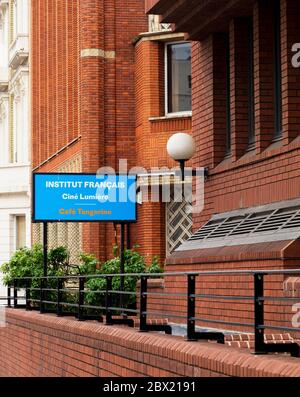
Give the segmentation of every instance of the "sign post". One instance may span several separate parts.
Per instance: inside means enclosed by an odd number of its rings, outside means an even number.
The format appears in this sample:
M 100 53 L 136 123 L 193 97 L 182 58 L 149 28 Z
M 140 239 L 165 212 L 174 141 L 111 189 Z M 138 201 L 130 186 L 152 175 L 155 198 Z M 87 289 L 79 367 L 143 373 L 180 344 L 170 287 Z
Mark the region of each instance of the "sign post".
M 124 274 L 125 272 L 125 260 L 124 256 L 125 244 L 125 225 L 126 224 L 122 223 L 120 225 L 120 274 Z M 121 276 L 120 283 L 120 291 L 123 292 L 124 290 L 124 278 L 125 277 Z M 120 308 L 123 309 L 124 305 L 123 306 L 124 298 L 123 300 L 123 295 L 121 292 L 120 297 Z
M 48 270 L 47 272 L 48 264 L 48 224 L 47 222 L 43 222 L 43 276 L 46 277 L 48 276 Z

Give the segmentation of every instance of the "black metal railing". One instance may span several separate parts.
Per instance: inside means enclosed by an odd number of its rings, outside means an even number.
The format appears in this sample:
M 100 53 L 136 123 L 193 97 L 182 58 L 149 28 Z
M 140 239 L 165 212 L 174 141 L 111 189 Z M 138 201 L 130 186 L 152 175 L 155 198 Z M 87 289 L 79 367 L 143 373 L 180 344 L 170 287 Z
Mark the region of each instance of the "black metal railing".
M 285 296 L 282 291 L 284 278 L 292 275 L 300 277 L 300 269 L 292 270 L 269 270 L 253 271 L 241 270 L 161 273 L 155 274 L 103 274 L 79 276 L 38 277 L 14 279 L 12 285 L 8 287 L 8 295 L 2 301 L 6 301 L 8 307 L 21 308 L 28 310 L 38 310 L 42 313 L 55 313 L 59 316 L 71 315 L 82 321 L 89 319 L 106 320 L 106 325 L 123 324 L 134 327 L 134 318 L 139 319 L 139 328 L 140 332 L 161 331 L 172 335 L 172 328 L 169 324 L 149 322 L 149 317 L 178 319 L 186 324 L 186 337 L 187 341 L 206 340 L 214 340 L 221 344 L 225 343 L 225 332 L 217 329 L 204 330 L 199 325 L 212 324 L 219 327 L 230 326 L 235 330 L 253 332 L 254 336 L 254 354 L 281 353 L 286 352 L 295 357 L 300 357 L 300 347 L 298 343 L 265 343 L 265 330 L 288 331 L 296 334 L 300 332 L 300 328 L 287 326 L 286 316 L 292 312 L 287 304 L 299 302 L 300 297 Z M 136 292 L 113 289 L 113 282 L 116 277 L 124 279 L 120 285 L 124 285 L 127 277 L 139 278 L 139 305 L 127 304 L 129 296 L 136 297 Z M 148 281 L 154 278 L 162 278 L 166 283 L 166 291 L 151 292 Z M 93 279 L 105 279 L 105 287 L 100 290 L 91 288 L 88 281 Z M 102 303 L 90 304 L 86 300 L 87 294 L 102 296 Z M 165 308 L 160 311 L 153 308 L 149 310 L 149 297 Z M 219 318 L 221 312 L 225 310 L 226 302 L 231 303 L 226 318 Z M 272 321 L 266 322 L 266 304 Z M 206 312 L 206 317 L 198 317 L 202 312 Z M 247 320 L 237 321 L 234 316 Z M 223 292 L 234 292 L 231 296 Z M 218 304 L 217 308 L 213 309 L 213 304 Z M 202 301 L 201 311 L 198 307 Z M 23 290 L 23 296 L 18 294 Z M 289 309 L 285 312 L 279 311 Z M 269 291 L 270 295 L 265 294 Z

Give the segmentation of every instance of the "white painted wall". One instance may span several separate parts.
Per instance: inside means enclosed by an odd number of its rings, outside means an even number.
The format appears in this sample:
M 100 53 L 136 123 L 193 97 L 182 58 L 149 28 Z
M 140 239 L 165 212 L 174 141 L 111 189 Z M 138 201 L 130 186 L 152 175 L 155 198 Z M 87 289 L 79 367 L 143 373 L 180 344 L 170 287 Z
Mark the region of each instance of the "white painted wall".
M 0 60 L 0 82 L 5 76 L 4 71 L 12 67 L 8 84 L 8 89 L 0 92 L 0 265 L 8 261 L 16 248 L 16 215 L 22 215 L 26 216 L 26 246 L 31 246 L 31 218 L 30 177 L 31 173 L 30 156 L 30 136 L 29 132 L 30 124 L 30 101 L 28 56 L 22 52 L 22 62 L 9 65 L 9 60 L 14 58 L 14 51 L 20 51 L 19 41 L 21 37 L 28 41 L 29 18 L 28 5 L 28 0 L 15 0 L 16 7 L 14 37 L 12 42 L 8 43 L 9 31 L 8 0 L 0 0 L 0 49 L 1 53 Z M 14 160 L 10 163 L 9 148 L 9 95 L 14 97 L 13 107 L 14 143 Z M 0 283 L 0 296 L 6 295 L 6 289 Z

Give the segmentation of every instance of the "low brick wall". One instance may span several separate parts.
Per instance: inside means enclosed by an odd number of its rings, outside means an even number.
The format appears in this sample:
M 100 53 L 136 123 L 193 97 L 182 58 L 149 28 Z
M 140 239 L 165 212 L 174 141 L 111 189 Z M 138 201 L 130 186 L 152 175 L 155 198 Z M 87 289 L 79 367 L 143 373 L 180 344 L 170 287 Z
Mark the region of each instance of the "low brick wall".
M 231 347 L 208 342 L 186 342 L 183 338 L 153 333 L 140 333 L 136 330 L 123 327 L 110 327 L 94 322 L 79 322 L 70 317 L 58 318 L 53 315 L 42 315 L 36 312 L 29 312 L 13 309 L 7 309 L 7 326 L 0 329 L 0 376 L 59 376 L 63 377 L 80 376 L 123 376 L 187 376 L 191 377 L 218 376 L 300 376 L 300 359 L 282 355 L 274 356 L 255 356 L 243 349 L 236 349 Z

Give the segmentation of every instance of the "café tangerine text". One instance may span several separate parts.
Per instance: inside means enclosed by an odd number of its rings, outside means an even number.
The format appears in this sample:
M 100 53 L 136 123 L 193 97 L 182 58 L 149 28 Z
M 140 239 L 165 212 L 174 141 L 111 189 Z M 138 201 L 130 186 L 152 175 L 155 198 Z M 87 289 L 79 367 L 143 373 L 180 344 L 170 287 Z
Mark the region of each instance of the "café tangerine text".
M 97 210 L 88 210 L 80 208 L 76 209 L 70 208 L 72 209 L 66 209 L 62 208 L 59 210 L 59 214 L 62 215 L 75 215 L 73 216 L 80 215 L 87 215 L 91 217 L 98 215 L 111 215 L 113 211 L 109 210 L 105 210 L 101 209 Z

